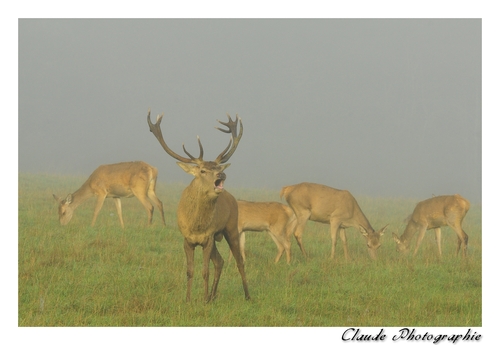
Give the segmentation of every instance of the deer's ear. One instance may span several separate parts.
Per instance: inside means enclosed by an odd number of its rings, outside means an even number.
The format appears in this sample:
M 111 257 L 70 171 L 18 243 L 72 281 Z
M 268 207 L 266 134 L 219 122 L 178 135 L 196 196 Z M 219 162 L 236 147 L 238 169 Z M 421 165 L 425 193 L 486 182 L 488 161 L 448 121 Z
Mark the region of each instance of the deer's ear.
M 72 203 L 73 200 L 72 195 L 73 194 L 67 194 L 69 195 L 65 198 L 64 202 L 65 204 L 69 204 Z
M 380 236 L 382 236 L 386 230 L 389 224 L 388 224 L 381 229 L 379 231 Z
M 184 171 L 190 174 L 195 175 L 195 168 L 196 166 L 182 162 L 176 162 Z
M 221 170 L 220 169 L 221 173 L 223 171 L 230 166 L 230 163 L 221 165 L 220 164 Z
M 365 229 L 361 224 L 359 229 L 362 235 L 366 237 L 368 236 L 368 233 L 366 229 Z

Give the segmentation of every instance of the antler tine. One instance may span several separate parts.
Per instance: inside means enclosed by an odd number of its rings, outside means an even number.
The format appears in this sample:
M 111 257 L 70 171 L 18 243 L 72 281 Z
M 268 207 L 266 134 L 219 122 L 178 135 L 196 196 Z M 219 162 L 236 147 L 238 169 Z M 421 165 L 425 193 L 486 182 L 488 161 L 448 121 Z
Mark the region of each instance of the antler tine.
M 185 153 L 193 160 L 202 161 L 203 159 L 204 150 L 203 149 L 199 136 L 197 136 L 200 152 L 200 154 L 198 158 L 196 158 L 189 153 L 185 148 L 184 143 L 182 146 Z
M 235 151 L 238 145 L 243 133 L 243 127 L 242 122 L 240 117 L 236 113 L 236 121 L 232 120 L 229 114 L 226 114 L 228 118 L 228 122 L 224 122 L 217 120 L 220 123 L 228 127 L 228 129 L 224 129 L 217 127 L 214 128 L 226 133 L 231 133 L 232 137 L 231 136 L 229 144 L 216 159 L 215 162 L 219 164 L 227 162 L 232 155 Z M 239 121 L 240 127 L 240 132 L 237 136 L 237 127 Z
M 163 148 L 169 155 L 178 160 L 185 163 L 196 163 L 202 158 L 203 154 L 201 146 L 201 142 L 199 142 L 201 152 L 200 153 L 200 158 L 197 159 L 189 154 L 190 159 L 181 156 L 176 153 L 169 148 L 165 142 L 162 134 L 160 125 L 164 114 L 158 115 L 155 125 L 151 122 L 150 115 L 151 112 L 149 108 L 147 120 L 150 130 L 155 136 Z M 186 150 L 183 151 L 187 153 Z

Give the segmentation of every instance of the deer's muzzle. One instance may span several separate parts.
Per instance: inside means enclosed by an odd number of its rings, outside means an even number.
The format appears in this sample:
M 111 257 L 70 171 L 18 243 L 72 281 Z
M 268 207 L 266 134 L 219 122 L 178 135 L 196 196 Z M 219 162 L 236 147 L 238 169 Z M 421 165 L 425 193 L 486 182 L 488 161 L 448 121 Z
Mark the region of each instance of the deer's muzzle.
M 214 183 L 214 190 L 218 193 L 222 192 L 224 189 L 224 181 L 226 178 L 226 174 L 222 172 L 216 175 L 217 178 Z

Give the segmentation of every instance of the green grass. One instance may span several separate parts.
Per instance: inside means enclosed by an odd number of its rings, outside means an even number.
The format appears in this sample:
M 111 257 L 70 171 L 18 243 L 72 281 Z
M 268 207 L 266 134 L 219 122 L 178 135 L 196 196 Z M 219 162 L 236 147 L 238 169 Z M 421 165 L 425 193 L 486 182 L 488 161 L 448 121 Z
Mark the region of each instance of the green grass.
M 347 230 L 348 244 L 352 261 L 345 262 L 341 244 L 337 243 L 336 259 L 329 260 L 331 245 L 328 226 L 309 221 L 304 234 L 304 244 L 310 256 L 306 261 L 293 239 L 291 264 L 287 265 L 283 257 L 277 265 L 273 261 L 277 250 L 269 235 L 262 233 L 247 233 L 247 255 L 246 270 L 252 301 L 245 301 L 240 278 L 234 260 L 224 266 L 217 299 L 208 305 L 203 302 L 200 249 L 196 250 L 195 273 L 191 303 L 185 303 L 186 281 L 183 239 L 176 225 L 176 206 L 184 185 L 158 184 L 157 195 L 164 202 L 167 227 L 162 226 L 158 213 L 154 217 L 153 227 L 146 227 L 146 212 L 135 198 L 122 200 L 125 229 L 120 228 L 112 201 L 106 201 L 94 227 L 89 227 L 95 200 L 89 200 L 77 209 L 71 222 L 65 227 L 58 225 L 57 206 L 51 194 L 64 196 L 78 188 L 86 177 L 73 176 L 39 175 L 19 173 L 18 290 L 18 326 L 336 326 L 340 327 L 447 326 L 477 327 L 482 325 L 481 205 L 473 204 L 464 222 L 464 228 L 469 236 L 469 256 L 466 260 L 455 257 L 456 237 L 451 229 L 443 228 L 443 258 L 439 262 L 433 232 L 427 234 L 417 256 L 413 258 L 398 255 L 391 237 L 392 231 L 401 233 L 404 227 L 403 220 L 412 210 L 418 200 L 356 196 L 365 214 L 376 230 L 389 223 L 376 263 L 369 259 L 364 240 L 358 231 L 352 228 Z M 229 190 L 236 198 L 250 200 L 279 201 L 279 191 L 239 189 Z M 226 260 L 229 253 L 227 243 L 218 243 L 219 250 Z

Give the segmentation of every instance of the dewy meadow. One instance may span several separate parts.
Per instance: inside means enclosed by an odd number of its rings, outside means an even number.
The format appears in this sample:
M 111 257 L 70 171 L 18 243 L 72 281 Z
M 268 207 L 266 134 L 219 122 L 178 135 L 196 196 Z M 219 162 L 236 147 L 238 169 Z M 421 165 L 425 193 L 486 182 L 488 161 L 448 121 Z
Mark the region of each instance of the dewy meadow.
M 89 176 L 79 176 L 19 173 L 19 326 L 288 326 L 397 327 L 405 324 L 420 327 L 480 327 L 482 323 L 482 264 L 481 204 L 472 203 L 462 225 L 469 237 L 467 259 L 456 255 L 457 236 L 448 226 L 442 229 L 442 259 L 439 258 L 433 231 L 428 231 L 415 257 L 399 254 L 389 232 L 402 233 L 405 227 L 404 219 L 410 214 L 419 200 L 394 198 L 374 198 L 355 195 L 362 210 L 375 229 L 389 224 L 374 262 L 367 253 L 365 240 L 357 228 L 346 229 L 350 259 L 346 262 L 339 242 L 335 259 L 330 259 L 331 245 L 329 226 L 308 221 L 302 238 L 308 255 L 306 260 L 292 235 L 291 261 L 288 265 L 284 257 L 275 264 L 276 246 L 268 234 L 261 232 L 246 232 L 245 267 L 251 300 L 245 301 L 238 271 L 234 260 L 228 262 L 229 248 L 223 240 L 217 246 L 225 261 L 216 300 L 207 304 L 203 302 L 203 288 L 201 251 L 196 252 L 192 302 L 185 303 L 186 267 L 182 236 L 177 228 L 176 209 L 184 185 L 157 183 L 156 194 L 164 206 L 166 227 L 156 209 L 151 227 L 144 208 L 136 198 L 122 199 L 122 205 L 125 228 L 121 228 L 114 204 L 109 199 L 105 202 L 93 228 L 89 225 L 94 211 L 95 198 L 85 202 L 76 210 L 72 220 L 64 227 L 59 224 L 53 193 L 64 195 L 77 189 Z M 230 188 L 231 195 L 240 200 L 284 202 L 279 196 L 279 190 Z

